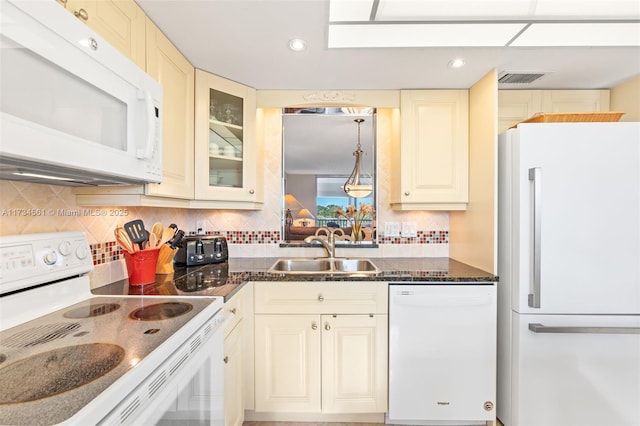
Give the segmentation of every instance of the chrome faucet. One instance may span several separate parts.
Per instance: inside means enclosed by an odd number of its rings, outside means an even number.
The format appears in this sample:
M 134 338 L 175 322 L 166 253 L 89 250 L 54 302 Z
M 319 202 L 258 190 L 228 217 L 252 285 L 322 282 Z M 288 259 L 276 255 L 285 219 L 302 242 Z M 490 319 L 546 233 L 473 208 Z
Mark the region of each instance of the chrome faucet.
M 320 242 L 327 253 L 329 259 L 335 258 L 335 242 L 334 229 L 321 228 L 317 231 L 323 230 L 326 231 L 326 238 L 317 234 L 309 236 L 304 239 L 305 243 L 310 243 L 314 241 Z

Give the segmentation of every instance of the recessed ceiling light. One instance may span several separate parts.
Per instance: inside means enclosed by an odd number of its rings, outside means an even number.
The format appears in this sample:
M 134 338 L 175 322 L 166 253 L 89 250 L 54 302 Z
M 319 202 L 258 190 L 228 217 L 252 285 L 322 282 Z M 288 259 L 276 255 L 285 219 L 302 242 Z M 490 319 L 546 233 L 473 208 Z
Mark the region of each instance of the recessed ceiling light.
M 306 49 L 306 43 L 303 39 L 296 38 L 289 40 L 288 44 L 290 49 L 294 51 L 302 51 Z
M 466 63 L 466 61 L 464 59 L 460 58 L 455 58 L 448 63 L 448 66 L 451 68 L 458 68 L 463 67 Z

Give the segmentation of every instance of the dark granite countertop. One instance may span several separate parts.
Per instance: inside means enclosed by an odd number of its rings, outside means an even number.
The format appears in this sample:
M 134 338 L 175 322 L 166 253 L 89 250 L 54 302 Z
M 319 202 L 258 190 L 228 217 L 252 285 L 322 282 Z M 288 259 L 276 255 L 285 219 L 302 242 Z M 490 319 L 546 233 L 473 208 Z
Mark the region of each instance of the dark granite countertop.
M 94 294 L 107 295 L 138 295 L 213 296 L 224 297 L 226 301 L 234 295 L 243 284 L 250 281 L 271 282 L 294 281 L 377 281 L 427 284 L 437 282 L 446 282 L 452 284 L 474 282 L 497 282 L 499 277 L 449 258 L 369 258 L 382 271 L 378 274 L 356 276 L 352 275 L 318 274 L 311 275 L 277 274 L 266 272 L 278 258 L 236 258 L 224 263 L 186 268 L 177 268 L 173 274 L 156 276 L 156 282 L 151 284 L 130 286 L 127 279 L 91 290 Z

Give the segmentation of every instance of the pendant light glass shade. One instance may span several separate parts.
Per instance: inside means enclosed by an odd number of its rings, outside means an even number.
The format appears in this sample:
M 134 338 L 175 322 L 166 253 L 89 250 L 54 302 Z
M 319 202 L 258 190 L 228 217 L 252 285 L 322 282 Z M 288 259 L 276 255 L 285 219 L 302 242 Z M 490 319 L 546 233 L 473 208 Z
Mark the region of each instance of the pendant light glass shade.
M 364 119 L 359 118 L 354 120 L 358 125 L 358 139 L 357 147 L 353 154 L 355 158 L 355 162 L 353 170 L 343 186 L 343 190 L 350 196 L 356 198 L 360 198 L 365 197 L 371 194 L 373 189 L 371 176 L 365 174 L 361 174 L 361 162 L 360 164 L 361 157 L 364 153 L 361 148 L 360 137 L 360 126 Z

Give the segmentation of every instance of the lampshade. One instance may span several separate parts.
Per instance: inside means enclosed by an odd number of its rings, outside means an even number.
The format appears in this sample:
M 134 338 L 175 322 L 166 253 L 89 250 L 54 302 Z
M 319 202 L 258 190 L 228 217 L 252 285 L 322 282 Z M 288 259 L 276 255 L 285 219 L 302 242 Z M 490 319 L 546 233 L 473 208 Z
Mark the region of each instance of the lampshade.
M 303 208 L 297 213 L 296 218 L 301 219 L 315 219 L 314 215 L 306 208 Z
M 355 156 L 355 162 L 353 170 L 343 186 L 343 190 L 350 196 L 356 198 L 366 197 L 371 193 L 373 189 L 371 177 L 361 174 L 360 160 L 363 153 L 364 153 L 361 148 L 360 137 L 360 126 L 364 119 L 360 118 L 354 120 L 358 126 L 357 150 L 353 152 L 353 156 Z
M 303 208 L 297 213 L 296 218 L 303 227 L 306 227 L 315 218 L 307 208 Z
M 292 212 L 296 212 L 302 209 L 302 205 L 299 202 L 295 197 L 295 196 L 289 193 L 287 193 L 284 197 L 285 205 L 284 209 Z

